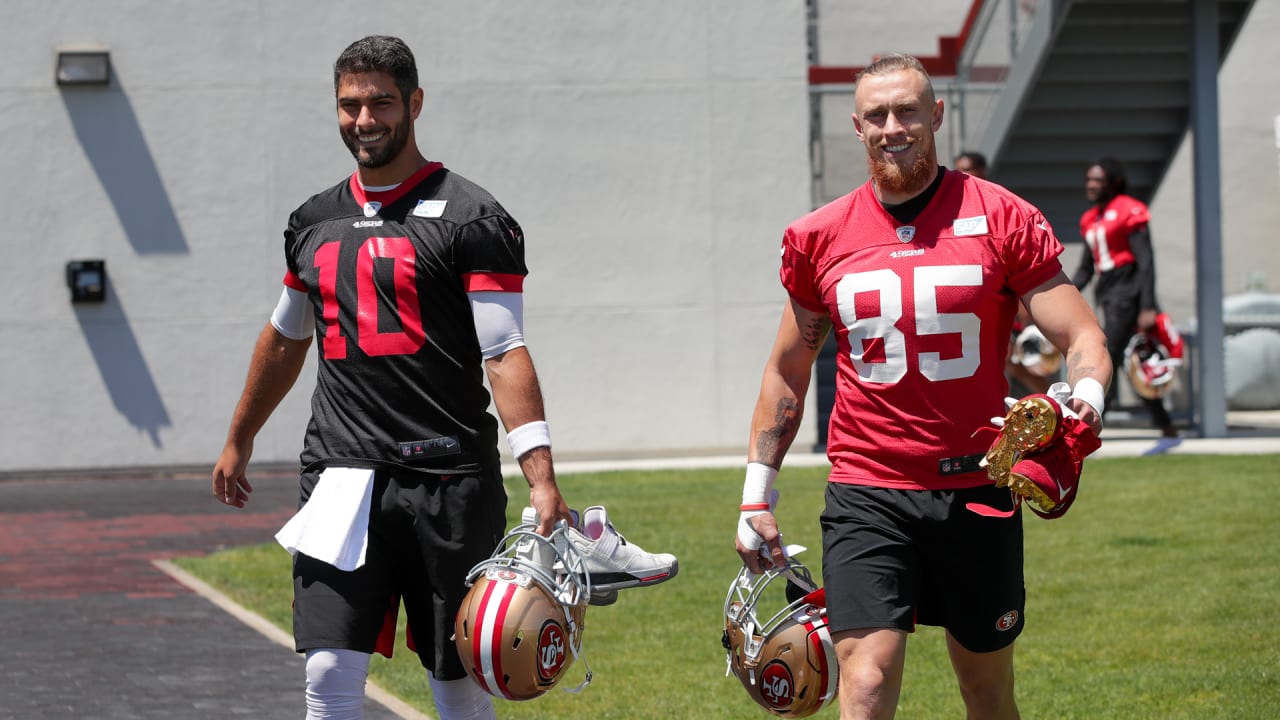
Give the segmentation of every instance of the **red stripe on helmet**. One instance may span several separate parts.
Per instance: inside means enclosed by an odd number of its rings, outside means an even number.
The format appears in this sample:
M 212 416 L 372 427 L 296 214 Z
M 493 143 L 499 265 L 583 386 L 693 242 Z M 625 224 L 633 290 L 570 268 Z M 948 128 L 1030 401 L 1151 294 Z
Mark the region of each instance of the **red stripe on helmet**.
M 494 680 L 497 684 L 500 694 L 507 699 L 511 699 L 512 695 L 503 676 L 504 675 L 501 660 L 502 641 L 505 619 L 515 594 L 516 587 L 513 583 L 502 582 L 503 592 L 492 632 L 493 636 L 491 648 Z
M 828 697 L 828 678 L 830 670 L 830 659 L 828 655 L 828 642 L 824 642 L 823 635 L 829 632 L 825 621 L 807 622 L 804 626 L 818 663 L 821 682 L 819 696 L 824 702 Z
M 472 629 L 472 664 L 477 681 L 487 694 L 495 694 L 485 681 L 482 663 L 482 653 L 481 642 L 484 611 L 494 590 L 495 583 L 489 582 L 486 586 L 477 608 L 475 615 L 476 624 Z

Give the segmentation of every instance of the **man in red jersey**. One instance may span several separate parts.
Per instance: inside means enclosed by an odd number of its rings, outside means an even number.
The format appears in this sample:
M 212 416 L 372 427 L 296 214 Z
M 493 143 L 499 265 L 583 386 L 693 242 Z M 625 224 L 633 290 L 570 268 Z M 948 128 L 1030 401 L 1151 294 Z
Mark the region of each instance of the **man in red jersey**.
M 1074 285 L 1081 290 L 1096 276 L 1095 297 L 1106 335 L 1108 351 L 1115 367 L 1122 367 L 1126 347 L 1135 334 L 1153 332 L 1160 312 L 1156 303 L 1154 259 L 1149 227 L 1150 215 L 1147 205 L 1127 194 L 1127 179 L 1123 165 L 1114 157 L 1103 157 L 1090 166 L 1086 174 L 1086 196 L 1093 205 L 1080 216 L 1080 231 L 1088 246 L 1072 278 Z M 1141 397 L 1154 426 L 1161 431 L 1161 438 L 1154 450 L 1164 451 L 1178 444 L 1179 435 L 1161 398 Z M 1114 403 L 1117 386 L 1109 388 L 1107 403 Z
M 1009 490 L 995 487 L 976 462 L 992 443 L 974 430 L 1005 414 L 1005 358 L 1014 314 L 1020 301 L 1046 336 L 1066 352 L 1067 377 L 1074 387 L 1066 404 L 1097 432 L 1111 367 L 1103 335 L 1085 301 L 1063 273 L 1057 257 L 1063 249 L 1038 210 L 998 185 L 938 166 L 934 137 L 943 120 L 943 108 L 921 63 L 907 55 L 888 55 L 869 66 L 856 80 L 854 127 L 867 152 L 871 181 L 788 226 L 783 238 L 781 280 L 789 293 L 753 416 L 736 548 L 750 570 L 780 566 L 784 551 L 772 507 L 774 479 L 797 432 L 813 365 L 827 333 L 834 329 L 838 346 L 836 398 L 830 422 L 828 455 L 832 463 L 823 516 L 823 581 L 840 670 L 839 693 L 842 718 L 888 718 L 897 710 L 908 634 L 917 622 L 942 626 L 969 717 L 1017 718 L 1013 687 L 1013 643 L 1023 626 L 1024 599 L 1021 514 Z
M 522 284 L 527 273 L 521 227 L 486 190 L 421 155 L 413 128 L 424 104 L 414 58 L 403 40 L 375 35 L 350 44 L 333 66 L 339 133 L 358 165 L 352 176 L 309 199 L 291 215 L 285 234 L 285 286 L 275 312 L 258 338 L 245 385 L 211 481 L 216 499 L 243 508 L 252 489 L 245 475 L 255 436 L 296 380 L 314 336 L 318 338 L 318 374 L 301 459 L 301 509 L 276 538 L 293 553 L 295 647 L 306 654 L 306 718 L 360 718 L 371 653 L 390 654 L 400 599 L 441 719 L 494 718 L 490 696 L 468 678 L 451 637 L 469 569 L 492 553 L 505 531 L 506 502 L 497 447 L 498 430 L 483 383 L 486 375 L 512 451 L 526 478 L 541 535 L 571 515 L 556 483 L 538 379 L 522 334 Z

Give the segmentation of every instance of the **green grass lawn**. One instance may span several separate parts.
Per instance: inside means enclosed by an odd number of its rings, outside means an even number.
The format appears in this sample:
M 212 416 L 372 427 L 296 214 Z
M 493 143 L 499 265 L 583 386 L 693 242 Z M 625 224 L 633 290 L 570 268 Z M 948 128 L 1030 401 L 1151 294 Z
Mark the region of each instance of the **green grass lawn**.
M 1280 493 L 1280 456 L 1174 456 L 1089 461 L 1078 502 L 1064 519 L 1046 522 L 1026 513 L 1027 629 L 1017 641 L 1018 704 L 1026 718 L 1275 718 L 1280 711 Z M 595 679 L 580 695 L 555 690 L 531 702 L 498 704 L 502 718 L 765 718 L 734 679 L 726 677 L 721 639 L 723 597 L 739 563 L 732 545 L 742 478 L 738 469 L 564 475 L 559 481 L 567 500 L 577 508 L 603 503 L 624 536 L 650 550 L 674 552 L 680 559 L 680 574 L 666 584 L 623 592 L 615 605 L 588 610 L 583 650 Z M 179 560 L 178 564 L 288 631 L 290 624 L 289 556 L 274 543 Z M 898 718 L 963 718 L 940 629 L 922 627 L 911 639 Z M 800 557 L 818 575 L 820 564 L 819 514 L 825 473 L 820 469 L 785 469 L 778 480 L 783 498 L 777 513 L 787 541 L 809 547 Z M 415 657 L 401 646 L 391 662 L 376 655 L 371 672 L 374 681 L 434 717 L 425 679 Z M 576 686 L 584 669 L 581 660 L 570 668 L 560 688 Z M 513 521 L 528 497 L 519 491 L 507 513 Z M 836 718 L 834 707 L 815 717 Z

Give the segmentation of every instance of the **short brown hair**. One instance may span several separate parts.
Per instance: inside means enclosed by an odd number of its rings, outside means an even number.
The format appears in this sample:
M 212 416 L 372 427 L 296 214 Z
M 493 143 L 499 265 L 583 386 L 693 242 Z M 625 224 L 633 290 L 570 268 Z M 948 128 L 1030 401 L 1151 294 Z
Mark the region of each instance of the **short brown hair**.
M 862 79 L 867 76 L 888 74 L 894 72 L 908 70 L 918 72 L 925 80 L 930 101 L 936 98 L 930 76 L 920 61 L 913 56 L 899 53 L 891 53 L 878 57 L 855 77 L 855 92 Z

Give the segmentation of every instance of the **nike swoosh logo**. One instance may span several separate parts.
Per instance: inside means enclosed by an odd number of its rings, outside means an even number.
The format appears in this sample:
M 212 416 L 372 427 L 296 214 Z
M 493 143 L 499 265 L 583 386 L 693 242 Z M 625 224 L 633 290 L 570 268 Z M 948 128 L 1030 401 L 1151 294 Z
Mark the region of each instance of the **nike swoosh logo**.
M 1015 503 L 1012 509 L 1007 511 L 1000 510 L 991 506 L 974 502 L 966 503 L 966 509 L 981 516 L 988 517 L 1006 518 L 1011 517 L 1017 510 L 1017 504 Z
M 1059 491 L 1059 495 L 1058 502 L 1065 500 L 1072 490 L 1064 487 L 1059 479 L 1055 477 L 1054 479 Z

